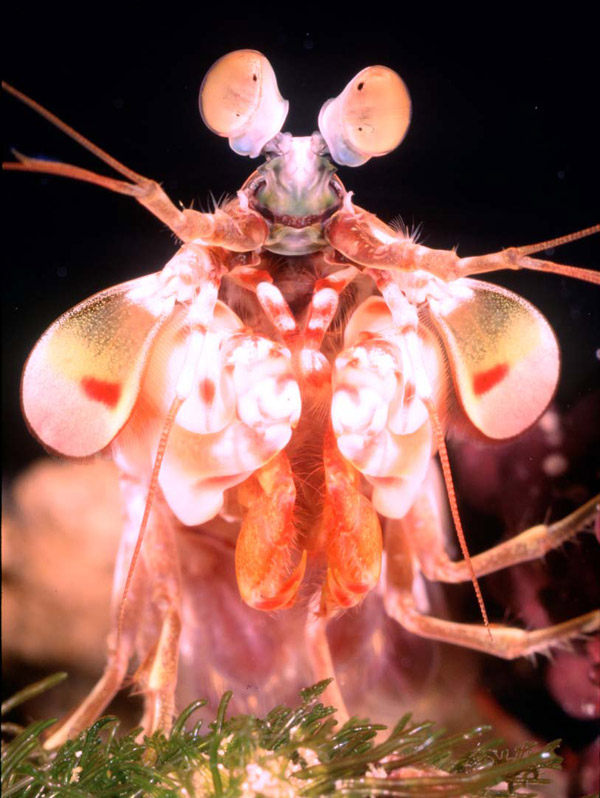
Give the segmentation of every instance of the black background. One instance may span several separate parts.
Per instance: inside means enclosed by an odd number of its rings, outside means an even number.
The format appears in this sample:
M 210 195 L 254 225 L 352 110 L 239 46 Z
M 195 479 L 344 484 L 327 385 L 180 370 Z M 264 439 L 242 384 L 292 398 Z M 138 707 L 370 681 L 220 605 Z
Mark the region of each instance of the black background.
M 154 11 L 144 2 L 118 7 L 94 5 L 13 8 L 4 19 L 5 79 L 42 103 L 132 169 L 161 181 L 172 199 L 207 209 L 209 196 L 237 190 L 256 163 L 240 157 L 204 127 L 197 110 L 197 94 L 204 73 L 217 58 L 235 48 L 255 48 L 268 55 L 291 109 L 284 129 L 304 135 L 312 133 L 322 101 L 337 94 L 359 69 L 378 62 L 396 69 L 407 83 L 413 100 L 413 125 L 397 151 L 355 170 L 341 169 L 341 177 L 360 205 L 389 220 L 400 215 L 408 225 L 423 224 L 422 242 L 433 247 L 458 248 L 465 256 L 544 240 L 598 223 L 598 69 L 589 22 L 582 18 L 525 20 L 518 11 L 486 9 L 486 17 L 464 13 L 443 17 L 402 7 L 393 18 L 378 6 L 337 22 L 295 2 L 295 19 L 279 18 L 274 6 L 236 16 L 231 6 L 209 12 L 176 4 Z M 4 315 L 3 445 L 4 473 L 10 479 L 42 450 L 27 432 L 19 410 L 18 385 L 23 362 L 39 335 L 60 313 L 102 288 L 160 269 L 176 249 L 170 233 L 134 201 L 85 184 L 44 176 L 5 174 L 3 303 Z M 559 401 L 565 408 L 600 385 L 597 349 L 600 344 L 597 289 L 555 276 L 513 273 L 492 278 L 527 296 L 547 315 L 556 330 L 564 353 Z M 4 98 L 5 145 L 29 154 L 62 160 L 108 173 L 107 168 L 11 98 Z M 552 257 L 576 265 L 599 268 L 597 237 L 557 250 Z

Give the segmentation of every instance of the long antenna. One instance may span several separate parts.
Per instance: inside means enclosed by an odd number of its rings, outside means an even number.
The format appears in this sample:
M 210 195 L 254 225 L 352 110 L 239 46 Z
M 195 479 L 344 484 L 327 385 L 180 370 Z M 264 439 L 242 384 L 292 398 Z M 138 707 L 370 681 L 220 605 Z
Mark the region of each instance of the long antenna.
M 529 255 L 549 249 L 567 244 L 580 239 L 600 232 L 600 223 L 579 231 L 564 235 L 556 238 L 530 245 L 515 248 L 523 255 Z
M 116 646 L 118 647 L 121 639 L 128 596 L 143 542 L 149 519 L 152 506 L 158 487 L 158 481 L 160 470 L 164 457 L 169 436 L 179 410 L 185 399 L 177 395 L 171 404 L 162 429 L 154 462 L 144 510 L 136 543 L 132 556 L 119 608 L 117 630 L 117 637 Z
M 460 517 L 447 449 L 439 417 L 431 399 L 422 398 L 429 414 L 438 445 L 438 451 L 445 483 L 452 516 L 463 557 L 467 564 L 483 620 L 491 640 L 493 640 L 488 617 L 480 587 L 476 576 L 473 567 Z
M 130 169 L 79 133 L 43 106 L 25 94 L 3 81 L 2 88 L 10 94 L 28 106 L 68 136 L 116 171 L 126 177 L 134 183 L 145 182 L 146 178 Z M 39 160 L 37 159 L 26 159 L 30 162 Z

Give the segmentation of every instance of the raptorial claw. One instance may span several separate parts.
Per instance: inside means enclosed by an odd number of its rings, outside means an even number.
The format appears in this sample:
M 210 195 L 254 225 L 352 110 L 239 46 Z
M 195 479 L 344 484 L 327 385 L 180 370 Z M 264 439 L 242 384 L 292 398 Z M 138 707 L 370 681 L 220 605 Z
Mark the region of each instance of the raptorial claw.
M 326 604 L 347 608 L 360 603 L 369 591 L 373 589 L 379 580 L 382 555 L 382 534 L 377 514 L 371 502 L 360 493 L 358 472 L 339 454 L 333 433 L 326 438 L 324 457 L 327 494 L 323 514 L 323 522 L 327 535 L 327 547 L 328 565 L 325 598 Z
M 342 531 L 339 526 L 331 528 L 328 550 L 329 566 L 327 572 L 326 602 L 329 598 L 337 606 L 345 608 L 354 606 L 362 601 L 378 582 L 381 570 L 382 546 L 382 533 L 377 515 L 369 500 L 359 494 L 356 510 L 355 523 L 351 529 Z
M 405 348 L 406 331 L 401 335 L 395 330 L 392 315 L 382 299 L 371 297 L 355 312 L 348 323 L 345 335 L 346 348 L 336 358 L 332 378 L 333 395 L 331 417 L 338 448 L 345 459 L 361 472 L 374 489 L 371 500 L 377 511 L 388 518 L 402 518 L 410 508 L 427 472 L 433 448 L 433 436 L 428 412 L 418 393 L 415 372 L 409 353 Z M 435 350 L 425 350 L 423 343 L 417 353 L 435 364 Z
M 295 547 L 296 531 L 292 517 L 296 493 L 291 467 L 286 454 L 282 452 L 252 476 L 251 485 L 246 485 L 240 500 L 248 507 L 236 545 L 235 560 L 237 581 L 241 596 L 245 603 L 256 609 L 268 611 L 289 607 L 294 602 L 306 568 L 307 555 L 305 550 L 296 565 L 292 563 Z
M 273 577 L 267 577 L 263 580 L 254 580 L 255 584 L 251 587 L 243 587 L 238 571 L 238 584 L 243 601 L 255 609 L 263 611 L 271 611 L 289 608 L 294 603 L 306 569 L 307 559 L 307 553 L 304 549 L 299 562 L 287 580 L 280 584 L 272 585 L 275 589 L 272 595 L 266 595 L 268 586 L 274 581 Z

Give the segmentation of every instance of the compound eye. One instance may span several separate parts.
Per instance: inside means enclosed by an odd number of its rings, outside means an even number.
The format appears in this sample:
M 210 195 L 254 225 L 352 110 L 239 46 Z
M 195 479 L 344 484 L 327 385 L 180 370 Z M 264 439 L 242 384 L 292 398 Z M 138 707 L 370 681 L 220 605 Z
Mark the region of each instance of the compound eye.
M 290 104 L 280 96 L 274 71 L 266 57 L 254 50 L 238 50 L 224 56 L 214 63 L 204 78 L 200 91 L 199 102 L 201 115 L 206 125 L 219 136 L 228 137 L 231 148 L 239 154 L 257 157 L 265 144 L 281 131 Z
M 361 165 L 372 157 L 378 157 L 389 153 L 399 145 L 408 130 L 411 114 L 410 96 L 404 83 L 397 73 L 385 66 L 371 66 L 359 72 L 336 98 L 328 100 L 322 107 L 319 116 L 319 129 L 327 144 L 333 160 L 340 165 L 351 166 Z

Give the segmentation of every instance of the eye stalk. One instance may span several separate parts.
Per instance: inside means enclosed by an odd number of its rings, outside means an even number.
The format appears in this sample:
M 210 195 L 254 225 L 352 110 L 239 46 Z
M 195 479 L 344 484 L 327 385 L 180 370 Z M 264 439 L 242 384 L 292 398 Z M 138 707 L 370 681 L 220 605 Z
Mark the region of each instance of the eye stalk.
M 347 166 L 359 166 L 371 158 L 385 155 L 395 149 L 402 141 L 409 127 L 411 115 L 411 102 L 408 90 L 397 73 L 385 66 L 371 66 L 359 72 L 336 98 L 326 101 L 322 107 L 319 116 L 319 129 L 326 142 L 333 159 L 337 164 Z
M 236 153 L 254 158 L 258 156 L 266 143 L 279 133 L 287 115 L 289 104 L 279 93 L 275 74 L 271 65 L 264 55 L 255 50 L 238 50 L 224 56 L 214 63 L 207 73 L 201 86 L 199 99 L 200 111 L 205 124 L 218 135 L 229 139 L 230 146 Z

